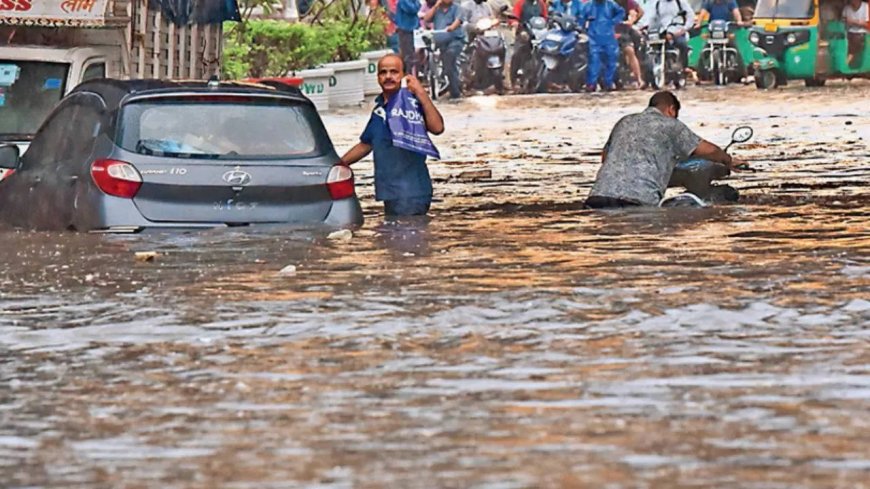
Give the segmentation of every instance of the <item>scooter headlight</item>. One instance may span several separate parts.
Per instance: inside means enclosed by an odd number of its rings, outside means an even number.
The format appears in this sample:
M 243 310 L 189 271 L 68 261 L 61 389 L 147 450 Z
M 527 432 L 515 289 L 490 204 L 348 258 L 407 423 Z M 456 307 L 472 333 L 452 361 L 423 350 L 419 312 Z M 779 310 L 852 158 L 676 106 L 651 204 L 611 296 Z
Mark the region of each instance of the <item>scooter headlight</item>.
M 754 44 L 758 44 L 760 40 L 760 35 L 756 32 L 751 32 L 749 36 L 749 38 L 750 42 Z
M 793 33 L 791 33 L 787 35 L 786 40 L 788 44 L 793 44 L 797 42 L 797 36 Z

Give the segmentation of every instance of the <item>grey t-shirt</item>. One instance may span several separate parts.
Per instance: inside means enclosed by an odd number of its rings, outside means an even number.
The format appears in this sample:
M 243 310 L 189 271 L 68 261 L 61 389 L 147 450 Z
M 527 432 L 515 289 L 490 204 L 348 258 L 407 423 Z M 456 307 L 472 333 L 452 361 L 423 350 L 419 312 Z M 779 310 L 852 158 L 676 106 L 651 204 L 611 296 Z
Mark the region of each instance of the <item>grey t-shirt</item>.
M 605 160 L 600 169 L 590 195 L 622 199 L 645 205 L 657 205 L 663 196 L 676 163 L 689 157 L 699 145 L 701 138 L 680 121 L 666 116 L 656 108 L 651 107 L 638 114 L 634 114 L 623 117 L 614 127 L 605 147 L 607 152 Z

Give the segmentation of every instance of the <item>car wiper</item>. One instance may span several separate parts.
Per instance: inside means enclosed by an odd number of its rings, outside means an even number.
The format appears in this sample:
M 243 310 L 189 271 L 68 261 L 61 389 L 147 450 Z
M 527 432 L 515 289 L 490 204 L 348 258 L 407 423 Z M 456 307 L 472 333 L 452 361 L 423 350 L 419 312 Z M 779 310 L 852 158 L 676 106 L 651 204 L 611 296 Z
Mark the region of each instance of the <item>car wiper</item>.
M 185 151 L 176 151 L 159 149 L 153 147 L 154 145 L 165 144 L 179 144 L 173 141 L 153 140 L 139 140 L 136 145 L 136 151 L 141 154 L 179 158 L 214 159 L 221 158 L 220 154 Z

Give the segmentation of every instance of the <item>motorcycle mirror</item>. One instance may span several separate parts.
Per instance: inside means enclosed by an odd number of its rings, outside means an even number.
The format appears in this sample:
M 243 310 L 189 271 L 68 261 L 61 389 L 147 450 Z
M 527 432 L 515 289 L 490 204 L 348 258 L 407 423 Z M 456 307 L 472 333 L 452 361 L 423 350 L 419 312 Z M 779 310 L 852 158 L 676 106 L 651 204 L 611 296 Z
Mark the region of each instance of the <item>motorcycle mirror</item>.
M 752 137 L 754 132 L 752 128 L 748 126 L 742 126 L 735 129 L 732 135 L 732 143 L 742 143 L 748 141 Z

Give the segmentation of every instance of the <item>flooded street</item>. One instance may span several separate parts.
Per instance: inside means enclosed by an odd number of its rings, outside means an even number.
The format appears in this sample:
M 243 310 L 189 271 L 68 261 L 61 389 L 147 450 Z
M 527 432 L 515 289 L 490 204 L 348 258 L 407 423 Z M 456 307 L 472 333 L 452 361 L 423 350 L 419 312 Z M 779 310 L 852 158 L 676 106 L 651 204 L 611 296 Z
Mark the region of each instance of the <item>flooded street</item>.
M 472 98 L 457 104 L 442 104 L 448 131 L 436 141 L 445 160 L 430 163 L 436 196 L 429 222 L 382 223 L 382 205 L 374 202 L 370 159 L 354 166 L 367 221 L 350 241 L 327 240 L 324 230 L 262 228 L 125 236 L 0 230 L 0 487 L 103 488 L 455 488 L 621 487 L 870 488 L 870 94 L 870 82 L 839 83 L 820 89 L 692 88 L 681 94 L 681 118 L 702 137 L 724 145 L 737 125 L 753 125 L 755 138 L 733 150 L 760 170 L 733 177 L 729 183 L 742 191 L 740 204 L 712 208 L 597 212 L 582 209 L 608 133 L 619 117 L 643 109 L 650 93 Z M 340 154 L 358 139 L 369 114 L 365 107 L 323 116 Z M 153 262 L 135 260 L 140 250 L 160 253 Z M 294 276 L 277 274 L 286 264 L 298 267 Z

